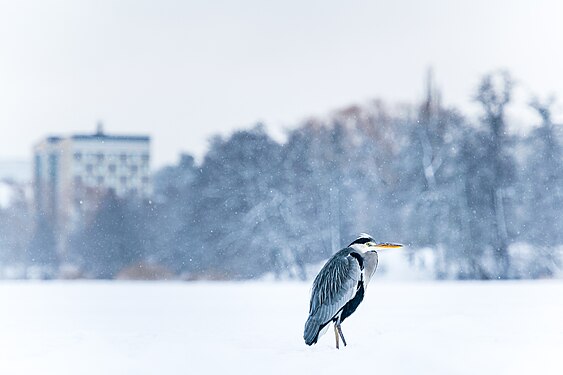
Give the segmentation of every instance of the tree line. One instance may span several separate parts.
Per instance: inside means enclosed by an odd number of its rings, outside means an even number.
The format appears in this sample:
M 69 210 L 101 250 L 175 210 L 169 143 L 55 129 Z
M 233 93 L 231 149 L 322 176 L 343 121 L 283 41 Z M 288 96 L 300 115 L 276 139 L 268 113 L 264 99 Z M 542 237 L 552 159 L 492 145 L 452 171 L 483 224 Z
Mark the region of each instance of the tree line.
M 435 90 L 429 87 L 427 98 L 420 104 L 391 108 L 381 101 L 346 108 L 321 119 L 309 119 L 288 133 L 284 143 L 273 140 L 261 124 L 225 137 L 214 137 L 201 163 L 184 154 L 179 163 L 159 170 L 154 176 L 154 197 L 149 201 L 118 198 L 110 192 L 101 200 L 95 213 L 82 220 L 68 239 L 68 252 L 55 258 L 54 265 L 74 265 L 84 277 L 113 278 L 130 265 L 163 267 L 171 274 L 193 279 L 247 279 L 260 277 L 267 273 L 282 277 L 307 278 L 307 266 L 321 262 L 361 232 L 369 232 L 378 239 L 401 241 L 412 249 L 433 248 L 433 269 L 437 278 L 474 279 L 495 279 L 551 277 L 561 269 L 559 248 L 562 244 L 563 164 L 559 126 L 551 120 L 553 101 L 532 100 L 529 107 L 538 114 L 538 120 L 524 136 L 509 133 L 506 112 L 512 100 L 513 80 L 506 72 L 494 72 L 482 78 L 474 97 L 483 114 L 475 121 L 454 108 L 443 106 Z M 51 259 L 37 256 L 44 248 L 28 246 L 28 258 Z

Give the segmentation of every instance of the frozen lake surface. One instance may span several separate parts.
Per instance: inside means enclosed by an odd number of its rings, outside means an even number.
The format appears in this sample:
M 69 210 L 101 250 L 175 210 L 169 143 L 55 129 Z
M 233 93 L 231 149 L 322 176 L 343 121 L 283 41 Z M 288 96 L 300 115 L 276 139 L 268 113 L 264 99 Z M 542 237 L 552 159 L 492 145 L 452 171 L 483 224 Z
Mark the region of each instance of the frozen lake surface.
M 0 284 L 0 374 L 74 374 L 136 374 L 477 374 L 563 374 L 563 281 L 513 282 L 446 282 L 394 283 L 378 281 L 376 276 L 369 287 L 363 304 L 342 326 L 349 345 L 338 352 L 335 348 L 332 328 L 313 348 L 304 345 L 301 332 L 308 312 L 309 285 L 297 283 L 207 283 L 59 282 L 4 282 Z

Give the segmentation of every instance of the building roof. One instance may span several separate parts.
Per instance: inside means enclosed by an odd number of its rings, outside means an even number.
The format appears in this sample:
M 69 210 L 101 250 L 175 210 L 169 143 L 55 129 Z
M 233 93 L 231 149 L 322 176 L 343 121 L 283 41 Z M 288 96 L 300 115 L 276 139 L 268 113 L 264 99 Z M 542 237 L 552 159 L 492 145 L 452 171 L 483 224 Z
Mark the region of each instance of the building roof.
M 100 134 L 99 133 L 95 134 L 77 134 L 70 137 L 71 139 L 80 141 L 83 140 L 88 140 L 109 141 L 129 141 L 146 142 L 150 141 L 150 136 L 142 135 L 108 135 L 104 133 Z

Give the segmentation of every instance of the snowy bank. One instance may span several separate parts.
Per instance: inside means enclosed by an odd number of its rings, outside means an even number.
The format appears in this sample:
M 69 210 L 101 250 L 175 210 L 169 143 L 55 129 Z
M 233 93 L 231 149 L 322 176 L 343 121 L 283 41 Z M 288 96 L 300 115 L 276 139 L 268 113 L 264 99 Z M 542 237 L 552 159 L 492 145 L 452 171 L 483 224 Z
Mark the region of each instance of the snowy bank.
M 560 356 L 563 345 L 563 283 L 556 281 L 512 282 L 438 282 L 400 283 L 385 282 L 376 277 L 368 289 L 365 301 L 342 326 L 349 345 L 339 351 L 334 350 L 333 334 L 324 335 L 316 346 L 306 347 L 301 337 L 308 306 L 309 284 L 297 283 L 65 282 L 5 282 L 0 285 L 0 297 L 3 302 L 0 314 L 0 374 L 26 374 L 108 374 L 284 374 L 351 374 L 366 373 L 389 374 L 562 374 L 563 366 Z

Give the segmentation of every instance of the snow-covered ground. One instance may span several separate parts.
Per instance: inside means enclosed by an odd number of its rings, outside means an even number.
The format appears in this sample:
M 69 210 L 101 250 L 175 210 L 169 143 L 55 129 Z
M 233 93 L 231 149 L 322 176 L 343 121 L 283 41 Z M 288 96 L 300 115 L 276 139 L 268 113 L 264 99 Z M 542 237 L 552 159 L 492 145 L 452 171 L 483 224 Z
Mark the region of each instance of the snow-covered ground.
M 307 313 L 309 285 L 297 283 L 237 283 L 27 282 L 4 282 L 0 284 L 0 374 L 74 374 L 136 374 L 465 374 L 563 374 L 563 281 L 508 282 L 421 282 L 398 283 L 384 282 L 376 278 L 368 289 L 365 301 L 353 316 L 342 325 L 349 346 L 336 351 L 332 329 L 313 347 L 306 347 L 301 337 Z

